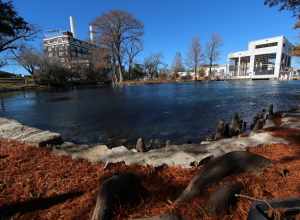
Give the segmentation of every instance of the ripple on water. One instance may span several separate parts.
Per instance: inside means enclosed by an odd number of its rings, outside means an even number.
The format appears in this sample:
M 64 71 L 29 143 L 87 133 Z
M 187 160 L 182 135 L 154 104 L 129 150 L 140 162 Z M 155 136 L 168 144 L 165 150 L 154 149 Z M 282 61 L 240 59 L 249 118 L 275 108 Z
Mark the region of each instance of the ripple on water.
M 174 143 L 189 139 L 196 141 L 207 136 L 214 131 L 219 119 L 230 120 L 234 112 L 239 112 L 248 120 L 252 119 L 256 112 L 266 107 L 273 102 L 275 108 L 287 109 L 299 104 L 300 82 L 245 81 L 239 82 L 214 82 L 194 84 L 195 83 L 179 84 L 167 84 L 123 87 L 117 91 L 110 88 L 91 88 L 60 92 L 51 91 L 35 92 L 15 92 L 1 96 L 0 111 L 0 117 L 14 118 L 25 124 L 43 129 L 60 132 L 66 140 L 74 140 L 79 143 L 84 141 L 92 143 L 112 137 L 134 140 L 142 136 L 146 139 L 157 138 L 168 138 Z

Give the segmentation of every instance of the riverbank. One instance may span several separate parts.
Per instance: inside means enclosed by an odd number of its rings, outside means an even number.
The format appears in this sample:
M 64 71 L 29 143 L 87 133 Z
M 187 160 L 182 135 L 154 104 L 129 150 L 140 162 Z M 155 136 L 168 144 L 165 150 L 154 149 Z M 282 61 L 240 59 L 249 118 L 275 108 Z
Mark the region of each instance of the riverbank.
M 243 150 L 262 156 L 272 161 L 272 165 L 257 173 L 248 172 L 237 175 L 231 175 L 208 187 L 206 192 L 194 198 L 190 202 L 178 204 L 174 202 L 191 180 L 205 165 L 193 165 L 188 167 L 171 165 L 158 166 L 118 163 L 107 163 L 103 162 L 91 163 L 86 159 L 72 159 L 71 154 L 59 156 L 48 144 L 48 148 L 39 148 L 13 140 L 0 139 L 0 174 L 2 178 L 0 184 L 0 213 L 20 219 L 90 219 L 94 206 L 99 184 L 114 174 L 132 172 L 141 177 L 143 186 L 147 189 L 148 193 L 144 195 L 142 202 L 136 206 L 121 206 L 116 209 L 114 219 L 132 219 L 149 216 L 155 216 L 167 213 L 175 213 L 185 219 L 247 219 L 249 209 L 252 203 L 249 199 L 239 198 L 236 205 L 231 208 L 228 212 L 219 216 L 210 214 L 207 204 L 209 199 L 209 195 L 228 183 L 241 182 L 244 188 L 240 193 L 254 198 L 267 200 L 276 198 L 281 199 L 300 196 L 299 190 L 300 146 L 300 109 L 289 112 L 283 112 L 280 117 L 276 118 L 276 126 L 261 130 L 247 137 L 239 137 L 217 141 L 203 146 L 207 149 L 215 149 L 218 157 L 230 151 Z M 167 157 L 160 159 L 165 163 L 171 152 L 175 154 L 185 148 L 187 154 L 192 155 L 198 148 L 198 155 L 204 154 L 199 145 L 191 146 L 174 146 Z M 95 153 L 89 152 L 95 157 Z
M 162 80 L 164 79 L 145 80 L 126 80 L 121 84 L 126 85 L 142 85 L 155 84 L 159 84 L 176 83 L 184 83 L 188 82 L 203 81 L 209 81 L 204 78 L 204 77 L 196 80 L 190 79 L 191 80 L 175 79 L 177 80 L 172 79 L 168 79 Z
M 47 87 L 46 86 L 42 86 L 34 84 L 18 84 L 4 83 L 0 83 L 0 93 L 3 92 L 8 92 L 23 91 L 40 90 L 47 89 Z
M 0 92 L 7 92 L 26 91 L 38 91 L 42 90 L 61 89 L 79 88 L 98 87 L 103 87 L 109 85 L 109 83 L 108 82 L 98 83 L 91 82 L 81 83 L 74 83 L 62 86 L 53 86 L 41 85 L 33 83 L 6 83 L 0 82 Z
M 70 142 L 65 141 L 59 133 L 49 131 L 45 131 L 24 125 L 14 120 L 4 118 L 0 118 L 0 138 L 13 140 L 39 147 L 47 147 L 53 150 L 57 155 L 66 155 L 71 157 L 74 159 L 84 159 L 93 162 L 113 163 L 124 162 L 128 165 L 135 164 L 143 165 L 160 166 L 164 164 L 171 166 L 180 166 L 186 168 L 190 168 L 193 163 L 201 161 L 209 157 L 217 157 L 231 151 L 244 150 L 249 146 L 255 146 L 263 144 L 268 144 L 287 143 L 284 139 L 275 137 L 267 132 L 257 132 L 246 135 L 236 136 L 215 141 L 206 142 L 195 144 L 183 144 L 179 145 L 167 143 L 166 145 L 160 146 L 155 145 L 149 146 L 142 152 L 137 149 L 122 145 L 110 148 L 106 145 L 101 144 L 95 145 L 80 145 Z

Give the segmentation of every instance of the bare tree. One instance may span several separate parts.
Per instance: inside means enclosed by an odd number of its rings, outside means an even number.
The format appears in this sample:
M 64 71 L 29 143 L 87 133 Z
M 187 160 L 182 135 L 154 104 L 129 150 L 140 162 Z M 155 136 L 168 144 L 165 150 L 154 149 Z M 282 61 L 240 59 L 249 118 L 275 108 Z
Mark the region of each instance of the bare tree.
M 201 48 L 200 41 L 199 37 L 194 37 L 196 38 L 193 38 L 192 42 L 188 55 L 188 62 L 191 67 L 193 69 L 195 76 L 195 80 L 197 80 L 197 78 L 198 68 L 202 60 L 203 56 L 201 52 Z
M 92 70 L 97 72 L 100 71 L 107 70 L 111 69 L 111 59 L 109 50 L 105 48 L 96 47 L 92 49 L 91 48 L 90 57 L 89 59 L 91 63 L 91 68 L 94 69 Z
M 33 75 L 38 68 L 39 70 L 41 63 L 41 54 L 32 48 L 31 48 L 24 45 L 17 50 L 19 51 L 14 52 L 15 59 L 29 74 Z
M 177 77 L 177 74 L 180 72 L 184 71 L 184 66 L 182 61 L 182 57 L 180 52 L 177 52 L 175 55 L 172 66 L 172 70 L 174 74 L 174 79 L 178 78 Z
M 0 53 L 4 51 L 17 49 L 16 41 L 17 42 L 21 40 L 26 40 L 34 36 L 36 32 L 35 28 L 31 25 L 26 22 L 23 18 L 19 16 L 14 7 L 11 1 L 3 2 L 5 1 L 0 0 Z
M 112 61 L 114 75 L 118 83 L 122 83 L 123 79 L 123 71 L 124 51 L 128 44 L 128 41 L 132 41 L 134 39 L 141 39 L 143 35 L 143 24 L 132 15 L 124 11 L 114 10 L 96 18 L 93 23 L 99 44 L 104 47 L 110 50 Z M 118 75 L 115 73 L 118 68 Z
M 214 33 L 211 37 L 211 38 L 208 42 L 206 46 L 206 58 L 208 62 L 209 68 L 209 76 L 211 76 L 212 72 L 212 68 L 213 66 L 219 58 L 220 54 L 220 48 L 222 45 L 222 40 L 219 34 Z
M 40 58 L 39 67 L 34 73 L 34 79 L 36 83 L 43 85 L 55 86 L 59 86 L 66 85 L 69 76 L 70 70 L 63 65 L 57 57 L 54 57 L 50 59 L 45 55 L 41 55 Z
M 153 54 L 146 58 L 145 57 L 144 64 L 145 71 L 149 76 L 150 74 L 151 79 L 155 78 L 153 77 L 158 77 L 159 72 L 159 68 L 162 64 L 163 66 L 162 58 L 162 54 L 158 53 L 157 54 Z
M 139 53 L 143 50 L 143 46 L 141 40 L 142 39 L 131 39 L 126 46 L 125 51 L 125 52 L 127 56 L 128 65 L 128 69 L 129 79 L 131 79 L 132 75 L 132 70 L 134 62 L 134 60 Z

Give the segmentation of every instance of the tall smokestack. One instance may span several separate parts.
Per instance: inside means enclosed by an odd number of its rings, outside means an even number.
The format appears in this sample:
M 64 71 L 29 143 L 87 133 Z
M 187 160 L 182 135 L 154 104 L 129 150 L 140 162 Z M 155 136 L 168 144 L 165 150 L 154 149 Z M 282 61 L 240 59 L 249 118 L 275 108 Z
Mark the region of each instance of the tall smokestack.
M 92 42 L 94 42 L 94 30 L 92 25 L 89 26 L 90 40 Z
M 76 38 L 75 22 L 75 19 L 72 17 L 74 16 L 70 16 L 69 20 L 70 18 L 70 25 L 71 33 L 72 33 L 74 38 Z

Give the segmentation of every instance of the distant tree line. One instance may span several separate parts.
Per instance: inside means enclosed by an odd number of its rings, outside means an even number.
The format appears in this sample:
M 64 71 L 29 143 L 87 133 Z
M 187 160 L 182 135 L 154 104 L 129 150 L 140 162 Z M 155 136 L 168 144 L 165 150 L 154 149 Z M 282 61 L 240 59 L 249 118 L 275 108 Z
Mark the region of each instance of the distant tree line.
M 178 51 L 175 55 L 172 66 L 173 78 L 177 78 L 179 72 L 191 72 L 195 75 L 194 79 L 196 80 L 200 77 L 203 77 L 205 73 L 204 68 L 208 68 L 208 77 L 213 77 L 213 73 L 212 68 L 218 63 L 220 56 L 220 50 L 223 43 L 222 39 L 218 33 L 214 33 L 208 41 L 205 50 L 202 49 L 199 37 L 197 36 L 192 39 L 186 58 L 186 62 L 183 62 L 182 54 Z
M 26 45 L 21 45 L 18 49 L 13 51 L 14 59 L 32 76 L 36 83 L 43 85 L 58 86 L 62 86 L 72 84 L 77 84 L 102 82 L 107 80 L 107 75 L 110 71 L 107 63 L 102 63 L 105 59 L 101 57 L 104 56 L 105 52 L 101 51 L 97 48 L 92 51 L 89 60 L 89 66 L 85 65 L 74 63 L 67 61 L 63 63 L 56 57 L 49 58 L 46 54 Z
M 179 73 L 185 71 L 195 73 L 195 81 L 199 77 L 204 76 L 203 66 L 209 69 L 208 76 L 213 76 L 212 67 L 217 64 L 220 57 L 220 51 L 222 44 L 222 40 L 219 34 L 213 34 L 206 44 L 203 51 L 199 37 L 195 36 L 191 41 L 185 60 L 180 52 L 176 52 L 174 59 L 170 68 L 163 61 L 163 55 L 160 53 L 154 53 L 144 58 L 143 62 L 138 62 L 139 55 L 143 50 L 143 43 L 144 27 L 143 23 L 129 13 L 121 10 L 113 10 L 97 17 L 91 22 L 95 29 L 97 47 L 90 51 L 90 65 L 86 66 L 82 65 L 77 65 L 67 61 L 63 64 L 56 58 L 50 58 L 45 56 L 43 52 L 29 46 L 25 42 L 35 37 L 38 32 L 37 28 L 25 21 L 16 11 L 11 1 L 0 0 L 0 67 L 5 65 L 7 62 L 5 58 L 8 53 L 13 54 L 14 59 L 39 83 L 43 84 L 60 85 L 81 81 L 92 82 L 104 81 L 110 78 L 115 85 L 119 84 L 126 80 L 153 79 L 177 79 Z M 289 10 L 293 12 L 296 17 L 300 18 L 300 0 L 264 0 L 265 5 L 272 7 L 278 5 L 280 10 Z
M 179 72 L 185 71 L 185 66 L 189 67 L 194 73 L 199 72 L 199 66 L 205 62 L 205 56 L 212 67 L 218 59 L 221 41 L 218 35 L 214 35 L 207 44 L 205 53 L 202 52 L 199 38 L 195 37 L 192 41 L 187 59 L 186 66 L 183 62 L 181 53 L 177 52 L 175 56 L 174 61 L 170 69 L 163 61 L 163 55 L 160 53 L 155 53 L 145 57 L 143 62 L 137 62 L 137 58 L 143 49 L 143 43 L 144 27 L 143 23 L 127 12 L 118 10 L 112 10 L 96 18 L 92 23 L 94 27 L 96 35 L 96 47 L 90 51 L 89 66 L 77 65 L 67 60 L 63 64 L 57 57 L 49 58 L 44 53 L 26 44 L 26 42 L 36 36 L 38 32 L 35 26 L 31 25 L 18 15 L 11 1 L 6 1 L 0 0 L 0 53 L 7 52 L 11 52 L 16 62 L 24 68 L 35 80 L 38 84 L 61 85 L 85 81 L 90 82 L 102 81 L 110 77 L 114 84 L 120 84 L 125 80 L 148 79 L 166 79 L 171 78 L 176 79 Z M 1 55 L 0 66 L 6 65 L 6 60 Z

